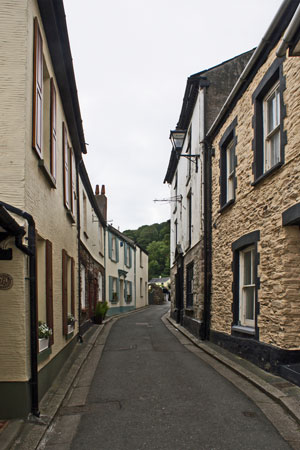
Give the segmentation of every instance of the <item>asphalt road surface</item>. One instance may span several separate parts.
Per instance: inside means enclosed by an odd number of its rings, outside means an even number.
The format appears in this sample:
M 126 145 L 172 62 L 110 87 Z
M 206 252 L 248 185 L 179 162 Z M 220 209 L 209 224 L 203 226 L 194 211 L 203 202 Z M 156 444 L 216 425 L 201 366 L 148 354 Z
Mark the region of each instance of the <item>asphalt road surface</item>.
M 259 450 L 263 449 L 276 450 L 291 449 L 271 423 L 251 400 L 231 383 L 184 346 L 166 327 L 160 318 L 168 310 L 168 305 L 150 307 L 140 312 L 129 315 L 115 322 L 105 340 L 101 357 L 92 372 L 92 360 L 86 365 L 85 372 L 81 374 L 82 381 L 78 388 L 77 396 L 84 391 L 89 372 L 93 374 L 85 397 L 80 408 L 70 397 L 61 413 L 61 421 L 56 433 L 44 448 L 82 450 L 88 449 L 115 450 L 199 450 L 229 450 L 236 449 Z M 63 439 L 63 433 L 73 437 L 68 445 Z

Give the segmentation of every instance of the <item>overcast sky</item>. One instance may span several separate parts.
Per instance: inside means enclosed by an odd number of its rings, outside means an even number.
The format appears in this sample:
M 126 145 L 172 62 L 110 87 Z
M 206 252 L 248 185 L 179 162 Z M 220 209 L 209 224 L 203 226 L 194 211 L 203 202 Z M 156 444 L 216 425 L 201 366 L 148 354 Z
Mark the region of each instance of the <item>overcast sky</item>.
M 163 222 L 169 218 L 170 208 L 169 203 L 153 203 L 154 199 L 169 198 L 169 188 L 162 183 L 167 169 L 171 148 L 168 132 L 176 126 L 181 108 L 187 77 L 229 59 L 258 45 L 281 4 L 281 0 L 253 0 L 249 1 L 233 0 L 137 0 L 64 0 L 78 92 L 88 153 L 84 158 L 92 186 L 105 184 L 108 201 L 108 220 L 112 220 L 114 226 L 122 231 L 129 228 L 134 229 L 142 225 Z

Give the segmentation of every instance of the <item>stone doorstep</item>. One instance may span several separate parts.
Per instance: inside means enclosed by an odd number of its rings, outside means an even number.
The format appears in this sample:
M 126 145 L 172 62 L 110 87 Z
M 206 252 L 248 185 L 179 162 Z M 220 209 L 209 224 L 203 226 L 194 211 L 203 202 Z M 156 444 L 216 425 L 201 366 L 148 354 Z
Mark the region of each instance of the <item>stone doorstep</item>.
M 255 367 L 255 374 L 238 363 L 238 360 L 234 361 L 224 355 L 216 350 L 209 347 L 204 341 L 200 341 L 183 327 L 175 322 L 167 313 L 163 318 L 167 319 L 170 324 L 184 335 L 195 345 L 206 353 L 226 366 L 247 380 L 279 404 L 295 419 L 298 424 L 300 424 L 300 387 L 298 396 L 290 396 L 281 390 L 269 383 L 257 374 L 261 371 L 263 375 L 264 371 L 256 366 Z M 296 389 L 298 387 L 293 385 Z

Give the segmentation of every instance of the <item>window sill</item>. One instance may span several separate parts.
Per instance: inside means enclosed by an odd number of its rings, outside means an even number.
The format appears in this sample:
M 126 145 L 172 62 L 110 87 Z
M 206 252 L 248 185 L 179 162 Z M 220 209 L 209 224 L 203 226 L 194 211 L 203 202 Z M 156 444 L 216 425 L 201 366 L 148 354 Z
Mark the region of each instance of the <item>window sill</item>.
M 243 333 L 245 334 L 254 336 L 256 333 L 255 328 L 250 327 L 246 326 L 239 325 L 235 325 L 233 326 L 232 327 L 232 331 L 235 331 L 239 333 Z
M 50 172 L 45 164 L 45 162 L 43 159 L 39 159 L 38 164 L 39 168 L 40 167 L 51 187 L 56 189 L 56 181 L 52 174 Z
M 221 213 L 235 203 L 235 199 L 232 199 L 230 200 L 221 207 L 218 211 L 220 213 Z
M 186 249 L 185 247 L 185 252 L 188 252 L 189 251 L 191 247 L 191 243 L 188 243 Z
M 191 306 L 187 306 L 184 310 L 184 312 L 186 316 L 190 317 L 194 316 L 194 308 Z
M 111 262 L 116 263 L 118 263 L 118 260 L 115 259 L 110 257 L 109 260 L 110 258 Z
M 67 216 L 71 222 L 71 223 L 75 223 L 75 217 L 71 210 L 67 209 Z
M 257 178 L 250 184 L 253 186 L 255 186 L 274 172 L 281 168 L 284 163 L 283 162 L 279 162 L 266 172 L 261 175 Z

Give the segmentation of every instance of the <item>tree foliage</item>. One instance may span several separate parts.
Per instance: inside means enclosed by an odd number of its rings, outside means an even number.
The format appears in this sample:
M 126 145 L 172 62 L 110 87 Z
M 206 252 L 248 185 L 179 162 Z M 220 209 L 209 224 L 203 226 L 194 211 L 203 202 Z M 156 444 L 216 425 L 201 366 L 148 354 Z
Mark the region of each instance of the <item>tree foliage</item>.
M 149 256 L 149 279 L 161 277 L 168 277 L 170 273 L 170 220 L 159 224 L 156 223 L 152 225 L 144 225 L 135 230 L 125 230 L 123 233 L 132 240 L 148 252 Z

